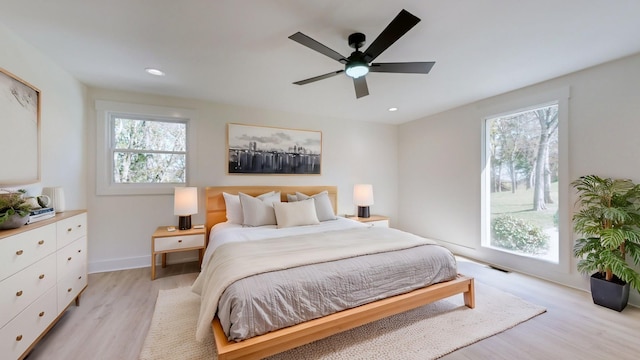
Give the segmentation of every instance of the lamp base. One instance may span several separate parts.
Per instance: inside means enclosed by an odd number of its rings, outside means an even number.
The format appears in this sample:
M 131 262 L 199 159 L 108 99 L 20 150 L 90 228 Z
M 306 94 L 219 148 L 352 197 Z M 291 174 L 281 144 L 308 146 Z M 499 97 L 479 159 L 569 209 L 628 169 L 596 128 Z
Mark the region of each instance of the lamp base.
M 369 218 L 370 216 L 370 211 L 369 206 L 358 206 L 358 217 L 363 218 Z
M 191 220 L 191 215 L 186 215 L 188 216 L 179 216 L 179 224 L 178 229 L 181 230 L 186 230 L 191 229 L 192 225 Z

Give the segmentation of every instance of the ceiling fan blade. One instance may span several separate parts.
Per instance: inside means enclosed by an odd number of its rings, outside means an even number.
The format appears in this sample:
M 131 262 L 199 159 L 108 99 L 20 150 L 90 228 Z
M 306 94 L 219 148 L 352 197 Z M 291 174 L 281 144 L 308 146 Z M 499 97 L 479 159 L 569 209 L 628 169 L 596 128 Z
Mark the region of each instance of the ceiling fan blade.
M 363 75 L 362 77 L 356 78 L 353 79 L 356 95 L 357 98 L 360 98 L 369 95 L 366 79 Z
M 344 64 L 348 61 L 344 56 L 302 33 L 298 32 L 288 37 L 291 39 L 309 48 L 325 55 L 331 58 Z
M 343 70 L 340 70 L 336 71 L 321 75 L 303 80 L 295 82 L 292 84 L 301 85 L 302 85 L 317 81 L 328 78 L 332 77 L 341 73 L 345 71 Z
M 369 68 L 370 73 L 371 72 L 402 73 L 407 73 L 428 74 L 433 66 L 434 66 L 435 62 L 408 62 L 406 63 L 373 63 Z
M 365 52 L 365 60 L 370 63 L 396 41 L 417 24 L 420 20 L 420 19 L 407 11 L 403 9 L 382 32 L 371 44 Z

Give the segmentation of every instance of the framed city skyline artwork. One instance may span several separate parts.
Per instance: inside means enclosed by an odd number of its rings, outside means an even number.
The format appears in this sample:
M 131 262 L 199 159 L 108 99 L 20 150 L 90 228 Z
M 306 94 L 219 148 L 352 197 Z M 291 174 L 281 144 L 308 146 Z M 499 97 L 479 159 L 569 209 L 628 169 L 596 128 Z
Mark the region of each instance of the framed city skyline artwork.
M 292 129 L 229 123 L 227 127 L 228 174 L 253 174 L 258 175 L 273 174 L 321 175 L 322 145 L 322 133 L 318 131 Z

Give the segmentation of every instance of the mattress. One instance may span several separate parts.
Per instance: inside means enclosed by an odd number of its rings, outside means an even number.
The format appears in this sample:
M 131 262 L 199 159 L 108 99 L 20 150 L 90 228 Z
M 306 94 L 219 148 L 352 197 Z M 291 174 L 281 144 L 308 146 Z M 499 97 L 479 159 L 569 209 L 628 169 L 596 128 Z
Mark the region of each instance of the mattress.
M 281 232 L 287 229 L 244 228 L 225 225 L 213 230 L 209 249 L 203 263 L 203 271 L 196 282 L 203 297 L 200 321 L 209 323 L 216 313 L 229 340 L 239 341 L 391 296 L 404 293 L 433 284 L 454 279 L 457 273 L 455 258 L 448 250 L 430 241 L 395 229 L 369 228 L 354 221 L 343 219 L 339 221 L 328 221 L 319 226 L 300 227 Z M 312 256 L 309 265 L 297 259 L 288 262 L 295 266 L 280 266 L 276 260 L 267 271 L 240 278 L 223 287 L 217 301 L 217 306 L 206 308 L 207 285 L 213 279 L 200 279 L 207 276 L 205 270 L 217 249 L 228 243 L 250 242 L 267 251 L 273 251 L 274 244 L 298 244 L 304 240 L 313 244 L 313 252 L 321 252 L 320 247 L 331 247 L 327 256 Z M 249 257 L 243 263 L 229 266 L 248 267 L 254 258 Z M 385 238 L 384 245 L 377 246 L 378 238 Z M 358 242 L 367 242 L 362 244 L 363 250 L 352 250 L 360 246 Z M 199 331 L 206 324 L 199 323 Z M 264 256 L 270 258 L 275 251 Z M 320 245 L 313 243 L 317 238 Z M 359 240 L 346 240 L 359 237 Z

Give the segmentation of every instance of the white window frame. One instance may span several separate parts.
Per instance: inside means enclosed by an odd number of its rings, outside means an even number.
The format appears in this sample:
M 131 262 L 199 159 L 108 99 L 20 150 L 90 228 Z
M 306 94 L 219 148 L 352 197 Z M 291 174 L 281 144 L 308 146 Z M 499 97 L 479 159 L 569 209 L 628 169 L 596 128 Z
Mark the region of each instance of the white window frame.
M 569 188 L 570 187 L 568 146 L 569 140 L 568 132 L 569 126 L 569 109 L 570 87 L 564 87 L 533 95 L 510 100 L 482 109 L 482 124 L 481 159 L 482 163 L 481 184 L 481 236 L 478 240 L 477 253 L 478 259 L 507 269 L 511 269 L 546 278 L 557 278 L 559 273 L 570 273 L 572 254 L 572 239 Z M 490 171 L 488 167 L 488 157 L 486 145 L 487 139 L 487 131 L 486 127 L 487 119 L 495 118 L 518 112 L 529 110 L 558 103 L 558 147 L 560 167 L 558 171 L 559 221 L 559 262 L 555 263 L 532 257 L 524 256 L 482 246 L 489 242 L 490 230 L 488 219 L 490 215 L 489 183 Z
M 96 100 L 95 104 L 97 117 L 96 162 L 96 195 L 148 195 L 173 194 L 175 187 L 186 186 L 195 175 L 195 130 L 194 121 L 196 114 L 194 110 L 147 105 Z M 186 124 L 186 170 L 185 183 L 168 183 L 156 184 L 146 183 L 142 184 L 120 183 L 115 183 L 113 175 L 114 163 L 112 152 L 112 117 L 129 115 L 136 118 L 146 118 L 150 120 L 167 121 L 178 121 Z

